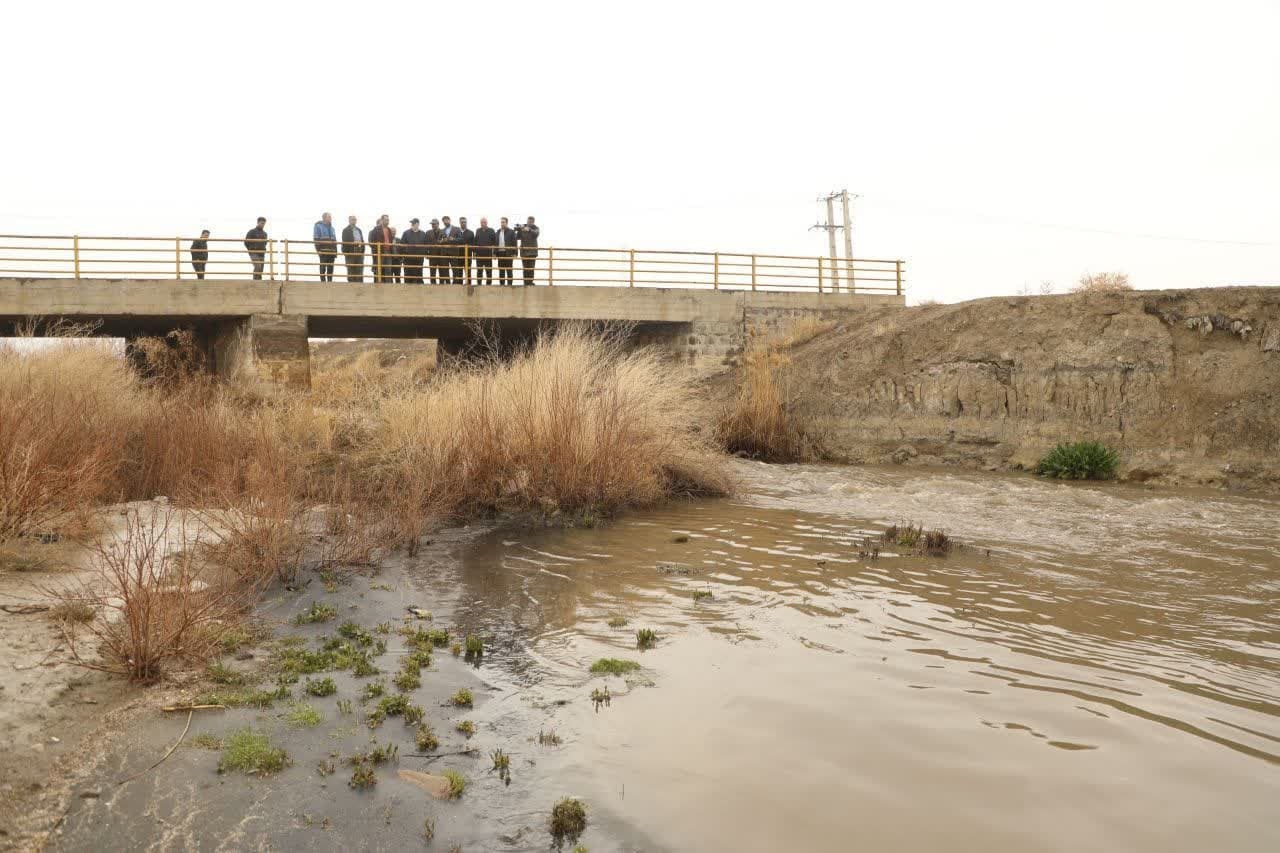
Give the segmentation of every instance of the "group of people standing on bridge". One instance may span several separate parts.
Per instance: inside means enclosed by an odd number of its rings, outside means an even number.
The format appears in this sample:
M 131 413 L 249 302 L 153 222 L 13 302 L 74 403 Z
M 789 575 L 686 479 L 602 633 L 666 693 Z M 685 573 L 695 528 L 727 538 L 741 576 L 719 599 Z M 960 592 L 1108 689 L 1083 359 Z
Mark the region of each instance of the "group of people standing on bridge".
M 493 284 L 493 268 L 496 260 L 499 285 L 514 285 L 514 259 L 521 258 L 524 285 L 533 285 L 540 230 L 531 215 L 524 223 L 510 228 L 507 217 L 501 217 L 498 229 L 491 228 L 483 216 L 477 229 L 471 231 L 464 216 L 455 227 L 448 216 L 430 220 L 430 229 L 421 229 L 418 217 L 410 219 L 409 228 L 398 234 L 384 213 L 366 236 L 353 214 L 339 236 L 336 231 L 328 211 L 313 226 L 312 242 L 319 259 L 319 277 L 322 282 L 334 282 L 336 255 L 343 255 L 348 283 L 363 283 L 367 266 L 375 283 L 434 284 Z M 261 216 L 243 238 L 256 281 L 262 278 L 268 248 L 267 219 Z M 190 245 L 191 263 L 199 280 L 204 278 L 209 255 L 207 229 Z

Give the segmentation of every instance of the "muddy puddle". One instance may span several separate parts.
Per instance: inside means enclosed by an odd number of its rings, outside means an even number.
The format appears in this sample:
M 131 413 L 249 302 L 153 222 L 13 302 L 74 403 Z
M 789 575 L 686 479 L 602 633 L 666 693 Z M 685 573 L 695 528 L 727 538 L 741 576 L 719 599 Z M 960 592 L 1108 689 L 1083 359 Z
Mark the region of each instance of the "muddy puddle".
M 742 465 L 743 495 L 637 513 L 595 530 L 452 530 L 422 552 L 327 591 L 318 576 L 301 592 L 280 592 L 264 609 L 280 635 L 300 635 L 314 648 L 343 621 L 398 627 L 411 604 L 432 612 L 414 623 L 483 634 L 486 654 L 471 663 L 441 647 L 411 695 L 440 737 L 437 751 L 417 757 L 412 728 L 395 717 L 370 730 L 362 685 L 395 674 L 406 641 L 392 630 L 373 678 L 333 671 L 337 693 L 309 700 L 323 718 L 313 729 L 289 725 L 289 705 L 196 714 L 187 737 L 221 737 L 249 723 L 288 749 L 293 766 L 267 779 L 217 771 L 218 753 L 185 744 L 158 768 L 123 786 L 115 782 L 156 762 L 183 731 L 185 713 L 154 719 L 129 734 L 83 789 L 53 846 L 57 849 L 258 849 L 421 850 L 425 820 L 435 820 L 432 850 L 547 850 L 552 843 L 545 821 L 555 800 L 573 795 L 588 804 L 589 829 L 577 842 L 594 851 L 655 850 L 1275 850 L 1280 842 L 1280 503 L 1213 492 L 1060 485 L 1016 477 L 945 472 Z M 899 519 L 943 527 L 966 545 L 943 559 L 866 551 L 868 540 Z M 374 788 L 354 791 L 341 758 L 372 745 L 397 744 L 399 759 L 377 767 Z M 442 802 L 398 774 L 399 769 L 435 774 L 454 769 L 468 780 L 461 798 Z M 603 656 L 636 661 L 642 668 L 623 677 L 594 678 L 587 670 Z M 335 620 L 297 627 L 290 621 L 317 601 L 335 606 Z M 509 785 L 492 768 L 491 751 L 500 748 L 511 757 Z M 472 709 L 446 704 L 460 686 L 474 692 Z M 657 632 L 653 649 L 635 648 L 641 627 Z M 477 727 L 470 740 L 453 729 L 464 718 Z M 589 695 L 608 686 L 609 703 L 594 705 Z M 339 764 L 333 776 L 316 772 L 322 760 Z

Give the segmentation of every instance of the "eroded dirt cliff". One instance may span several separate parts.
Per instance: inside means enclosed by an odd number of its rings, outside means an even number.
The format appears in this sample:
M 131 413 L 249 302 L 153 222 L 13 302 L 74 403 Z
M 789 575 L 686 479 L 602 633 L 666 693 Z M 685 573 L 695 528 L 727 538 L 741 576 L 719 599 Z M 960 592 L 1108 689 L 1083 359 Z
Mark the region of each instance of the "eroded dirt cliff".
M 836 328 L 793 350 L 792 390 L 798 410 L 814 418 L 833 458 L 856 462 L 941 463 L 991 468 L 1029 467 L 1052 445 L 1062 440 L 1097 439 L 1122 450 L 1122 477 L 1280 489 L 1280 288 L 1211 289 L 993 298 L 957 304 L 874 310 L 843 318 Z

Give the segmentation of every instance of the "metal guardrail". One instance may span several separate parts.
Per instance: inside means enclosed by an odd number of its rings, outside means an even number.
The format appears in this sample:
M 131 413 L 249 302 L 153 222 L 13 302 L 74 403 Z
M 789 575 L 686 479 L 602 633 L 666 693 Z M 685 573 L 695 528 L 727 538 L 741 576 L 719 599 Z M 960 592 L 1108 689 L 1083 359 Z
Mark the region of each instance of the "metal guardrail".
M 207 238 L 207 255 L 193 254 L 191 237 L 153 237 L 0 235 L 0 277 L 102 279 L 247 280 L 435 284 L 517 284 L 640 287 L 903 294 L 903 260 L 760 254 L 545 246 L 532 250 L 511 247 L 502 256 L 469 246 L 360 244 L 364 251 L 344 255 L 340 241 L 332 252 L 320 252 L 313 241 L 267 239 L 253 256 L 247 251 L 244 239 Z

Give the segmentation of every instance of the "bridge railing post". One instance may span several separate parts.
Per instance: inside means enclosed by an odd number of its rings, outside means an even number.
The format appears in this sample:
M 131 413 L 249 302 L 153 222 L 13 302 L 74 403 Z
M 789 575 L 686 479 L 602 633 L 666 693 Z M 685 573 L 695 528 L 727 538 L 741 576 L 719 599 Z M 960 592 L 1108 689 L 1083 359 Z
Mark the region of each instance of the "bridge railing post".
M 818 269 L 817 274 L 818 290 L 819 294 L 823 293 L 823 256 L 817 256 L 817 265 Z
M 554 247 L 548 247 L 548 286 L 554 285 Z
M 895 263 L 896 285 L 896 294 L 900 296 L 902 295 L 902 260 L 896 260 Z
M 719 253 L 718 251 L 714 253 L 713 262 L 713 289 L 719 290 Z
M 73 254 L 74 276 L 77 280 L 81 277 L 80 272 L 80 258 L 79 243 L 80 237 L 77 235 L 73 237 Z
M 275 241 L 271 240 L 269 243 L 269 257 L 270 263 L 269 276 L 272 281 L 276 280 L 275 269 Z
M 629 287 L 635 288 L 635 249 L 629 249 Z
M 181 237 L 174 237 L 175 259 L 175 279 L 181 279 Z
M 290 257 L 289 240 L 284 240 L 284 277 L 286 281 L 290 281 Z
M 754 253 L 751 257 L 751 290 L 754 291 L 757 289 L 757 275 L 756 271 L 757 267 L 757 258 Z

